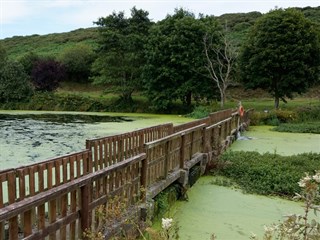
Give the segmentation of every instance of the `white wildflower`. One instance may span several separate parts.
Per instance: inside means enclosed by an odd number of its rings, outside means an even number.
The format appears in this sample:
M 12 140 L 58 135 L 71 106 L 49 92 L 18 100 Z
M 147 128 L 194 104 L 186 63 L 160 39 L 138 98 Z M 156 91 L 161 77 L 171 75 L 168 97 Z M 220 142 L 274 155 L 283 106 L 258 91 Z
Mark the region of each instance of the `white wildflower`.
M 304 178 L 300 179 L 300 182 L 299 180 L 298 184 L 300 187 L 305 187 L 307 183 L 308 182 L 312 180 L 312 177 L 311 177 L 306 173 L 305 172 L 306 176 Z
M 303 187 L 302 188 L 306 186 L 306 181 L 305 183 L 304 179 L 300 179 L 300 181 L 298 183 L 299 187 Z
M 168 218 L 162 218 L 162 228 L 166 230 L 167 230 L 171 227 L 173 220 L 174 219 Z
M 320 171 L 317 171 L 315 175 L 312 177 L 313 179 L 314 180 L 318 183 L 320 183 Z

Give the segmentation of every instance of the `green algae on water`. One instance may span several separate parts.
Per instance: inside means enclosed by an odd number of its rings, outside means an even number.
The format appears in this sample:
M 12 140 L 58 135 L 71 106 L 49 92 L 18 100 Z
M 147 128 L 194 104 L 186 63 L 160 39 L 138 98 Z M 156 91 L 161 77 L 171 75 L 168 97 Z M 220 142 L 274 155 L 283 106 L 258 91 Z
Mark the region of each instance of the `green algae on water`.
M 283 220 L 285 215 L 294 213 L 303 214 L 302 203 L 285 200 L 280 198 L 263 196 L 248 194 L 243 194 L 240 190 L 236 190 L 231 188 L 219 186 L 212 184 L 212 176 L 200 177 L 198 181 L 188 192 L 189 202 L 181 201 L 175 205 L 173 220 L 178 222 L 180 239 L 189 240 L 209 240 L 213 232 L 219 240 L 248 240 L 252 233 L 256 234 L 261 238 L 263 235 L 265 225 L 270 225 Z
M 250 138 L 249 140 L 241 140 L 234 142 L 228 150 L 237 151 L 256 151 L 260 153 L 270 152 L 271 153 L 276 153 L 282 155 L 293 155 L 301 153 L 308 152 L 320 153 L 320 134 L 298 133 L 292 133 L 280 132 L 272 131 L 273 126 L 252 126 L 249 130 L 241 134 Z

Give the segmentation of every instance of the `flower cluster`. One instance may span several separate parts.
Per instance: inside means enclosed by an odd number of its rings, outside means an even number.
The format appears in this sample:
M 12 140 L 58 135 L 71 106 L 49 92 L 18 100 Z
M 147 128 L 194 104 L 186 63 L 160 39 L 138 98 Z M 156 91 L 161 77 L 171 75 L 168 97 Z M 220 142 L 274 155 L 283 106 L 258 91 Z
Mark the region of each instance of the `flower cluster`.
M 162 218 L 162 227 L 164 230 L 168 230 L 172 225 L 173 219 L 169 218 Z
M 302 188 L 306 188 L 307 189 L 311 187 L 316 187 L 317 189 L 317 186 L 320 182 L 320 171 L 316 171 L 316 174 L 312 176 L 311 176 L 307 173 L 304 174 L 307 175 L 303 178 L 301 178 L 299 182 L 298 181 L 298 185 Z

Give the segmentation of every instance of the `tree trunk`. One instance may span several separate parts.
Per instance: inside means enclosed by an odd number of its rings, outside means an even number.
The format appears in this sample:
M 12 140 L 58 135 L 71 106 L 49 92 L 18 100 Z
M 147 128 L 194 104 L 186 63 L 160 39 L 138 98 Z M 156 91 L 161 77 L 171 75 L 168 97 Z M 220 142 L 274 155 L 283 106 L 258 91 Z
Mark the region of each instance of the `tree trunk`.
M 226 100 L 225 92 L 224 94 L 221 90 L 220 95 L 220 99 L 221 97 L 220 103 L 220 107 L 223 108 Z
M 279 108 L 279 104 L 280 98 L 277 96 L 275 96 L 275 100 L 274 105 L 275 109 L 278 109 Z
M 192 93 L 190 92 L 189 91 L 185 97 L 187 106 L 191 106 L 192 97 Z

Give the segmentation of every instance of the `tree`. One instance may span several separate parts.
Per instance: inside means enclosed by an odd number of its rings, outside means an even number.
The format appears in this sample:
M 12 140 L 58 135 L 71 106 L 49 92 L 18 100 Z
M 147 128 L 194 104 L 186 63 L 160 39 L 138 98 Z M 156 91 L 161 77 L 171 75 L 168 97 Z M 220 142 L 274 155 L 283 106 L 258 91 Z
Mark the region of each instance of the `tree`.
M 151 22 L 148 17 L 149 13 L 147 11 L 139 10 L 134 7 L 131 10 L 131 17 L 127 19 L 124 15 L 124 12 L 114 13 L 104 18 L 100 18 L 96 23 L 99 27 L 101 36 L 100 47 L 98 51 L 98 57 L 94 63 L 92 68 L 95 75 L 93 78 L 93 83 L 103 85 L 109 88 L 109 91 L 119 93 L 122 99 L 126 102 L 132 101 L 132 93 L 141 87 L 141 72 L 145 62 L 144 53 L 144 46 L 148 36 L 148 32 L 151 25 Z
M 34 67 L 32 70 L 31 77 L 32 75 L 31 81 L 36 91 L 53 91 L 57 89 L 59 87 L 60 81 L 64 79 L 65 75 L 65 69 L 63 65 L 56 61 L 51 59 L 41 59 L 35 63 Z
M 92 64 L 95 59 L 95 55 L 92 48 L 90 46 L 83 44 L 78 44 L 76 45 L 68 48 L 63 51 L 62 54 L 59 59 L 60 59 L 61 63 L 65 66 L 67 77 L 69 80 L 77 82 L 87 82 L 90 74 Z
M 294 93 L 304 93 L 318 78 L 320 59 L 320 52 L 319 39 L 315 30 L 311 22 L 304 17 L 302 13 L 292 9 L 277 9 L 271 11 L 257 21 L 251 31 L 247 42 L 243 50 L 239 61 L 241 73 L 241 78 L 247 88 L 255 89 L 260 87 L 267 90 L 274 98 L 276 110 L 278 108 L 280 99 L 286 102 L 286 98 L 292 99 Z
M 191 108 L 191 102 L 192 98 L 209 98 L 213 96 L 214 90 L 209 79 L 205 77 L 203 39 L 205 33 L 209 31 L 208 26 L 210 26 L 211 31 L 216 28 L 217 22 L 212 18 L 206 18 L 202 17 L 198 19 L 191 13 L 182 9 L 176 9 L 174 15 L 169 15 L 163 20 L 159 22 L 151 28 L 147 48 L 147 63 L 144 72 L 144 78 L 147 95 L 154 107 L 158 111 L 169 111 L 173 101 L 180 99 L 187 108 Z
M 220 93 L 220 106 L 223 107 L 226 101 L 226 91 L 229 86 L 233 83 L 232 73 L 233 73 L 237 57 L 237 53 L 235 48 L 230 41 L 227 36 L 227 29 L 225 28 L 220 35 L 221 42 L 217 44 L 213 39 L 213 37 L 206 34 L 204 38 L 204 45 L 205 53 L 207 61 L 206 68 L 208 70 L 210 78 L 218 88 Z
M 29 76 L 25 72 L 23 66 L 18 62 L 6 61 L 0 69 L 0 101 L 8 102 L 13 101 L 19 101 L 27 99 L 33 94 L 33 90 L 29 80 Z

